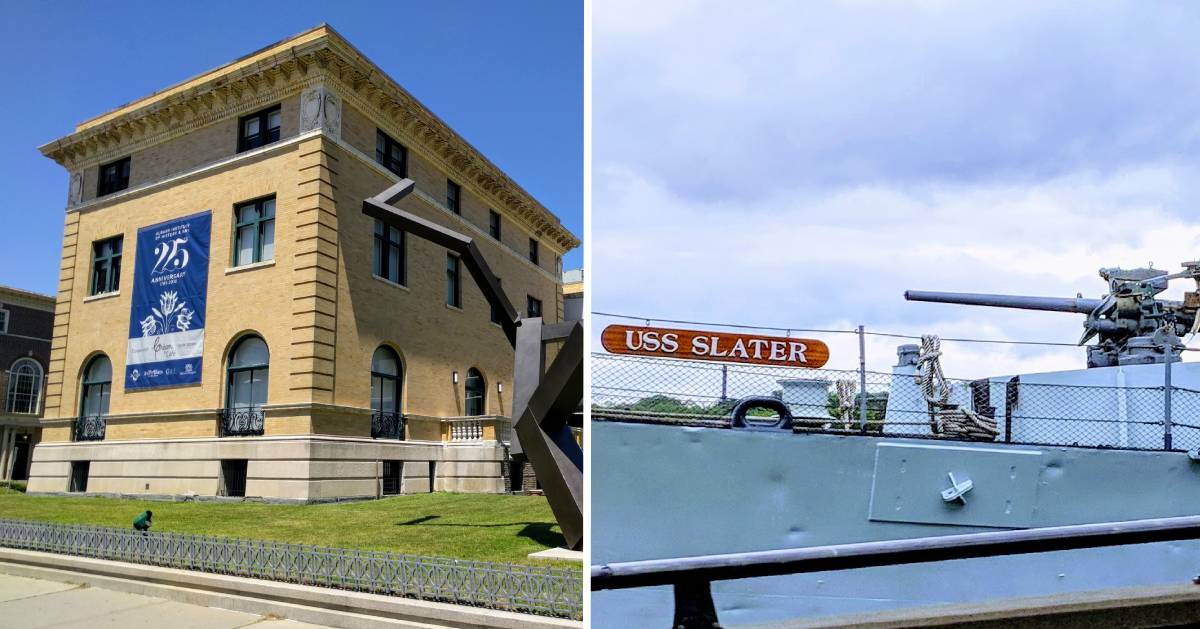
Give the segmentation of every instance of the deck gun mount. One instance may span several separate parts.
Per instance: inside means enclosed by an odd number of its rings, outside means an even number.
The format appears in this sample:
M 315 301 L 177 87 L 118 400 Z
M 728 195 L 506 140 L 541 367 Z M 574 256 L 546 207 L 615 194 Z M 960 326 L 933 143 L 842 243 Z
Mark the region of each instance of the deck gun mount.
M 1122 269 L 1117 267 L 1099 269 L 1099 276 L 1109 283 L 1109 293 L 1100 299 L 1083 298 L 1081 294 L 1074 298 L 1041 297 L 923 291 L 905 291 L 906 300 L 1060 312 L 1070 312 L 1087 315 L 1083 325 L 1085 330 L 1079 341 L 1081 346 L 1094 338 L 1097 342 L 1087 347 L 1087 368 L 1160 363 L 1179 360 L 1184 347 L 1179 337 L 1194 331 L 1200 306 L 1200 261 L 1182 263 L 1184 270 L 1174 274 L 1151 268 Z M 1182 302 L 1157 298 L 1167 287 L 1171 279 L 1190 278 L 1196 282 L 1196 291 L 1186 292 Z

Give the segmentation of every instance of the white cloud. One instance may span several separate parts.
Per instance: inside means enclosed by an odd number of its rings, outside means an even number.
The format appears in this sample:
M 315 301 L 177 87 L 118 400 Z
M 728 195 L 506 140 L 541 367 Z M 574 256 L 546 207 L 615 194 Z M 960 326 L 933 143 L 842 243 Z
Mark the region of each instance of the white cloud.
M 1167 209 L 1179 179 L 1194 175 L 1156 166 L 1108 175 L 1078 174 L 1034 184 L 931 184 L 904 189 L 875 186 L 840 188 L 820 194 L 782 190 L 765 200 L 741 203 L 726 199 L 710 202 L 687 199 L 645 176 L 611 165 L 596 172 L 592 288 L 596 310 L 647 316 L 790 327 L 851 329 L 860 322 L 873 330 L 911 334 L 934 333 L 949 337 L 1075 342 L 1081 333 L 1082 316 L 915 303 L 902 299 L 906 289 L 1009 293 L 1045 296 L 1101 296 L 1107 287 L 1096 271 L 1105 266 L 1139 266 L 1152 262 L 1171 271 L 1200 252 L 1200 231 Z M 1084 350 L 948 343 L 946 368 L 963 377 L 1083 366 Z M 872 338 L 871 369 L 885 370 L 894 362 L 896 345 L 906 341 Z M 854 368 L 857 353 L 854 343 L 833 336 L 835 368 Z M 1185 286 L 1176 282 L 1168 296 L 1178 298 Z
M 595 9 L 594 130 L 597 163 L 611 157 L 662 176 L 669 187 L 687 197 L 751 196 L 780 187 L 815 186 L 915 178 L 966 180 L 983 176 L 1024 180 L 1068 174 L 1080 167 L 1105 170 L 1196 153 L 1199 127 L 1194 105 L 1200 98 L 1200 61 L 1192 35 L 1200 25 L 1200 6 L 1159 4 L 1153 12 L 1136 3 L 1079 3 L 855 2 L 615 2 L 598 3 Z

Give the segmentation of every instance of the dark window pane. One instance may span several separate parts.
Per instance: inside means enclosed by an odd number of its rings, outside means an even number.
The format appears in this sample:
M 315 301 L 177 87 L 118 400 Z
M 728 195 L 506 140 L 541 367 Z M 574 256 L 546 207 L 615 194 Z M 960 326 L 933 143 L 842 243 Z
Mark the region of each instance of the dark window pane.
M 376 234 L 373 244 L 373 273 L 377 276 L 383 276 L 382 267 L 383 269 L 383 261 L 382 257 L 384 251 L 383 240 Z
M 484 414 L 485 404 L 485 384 L 481 373 L 475 368 L 468 369 L 465 385 L 465 415 L 470 416 L 478 416 Z
M 461 295 L 459 283 L 459 259 L 452 255 L 448 255 L 447 260 L 447 304 L 456 307 L 461 307 Z
M 395 174 L 402 177 L 406 176 L 406 149 L 392 138 L 381 131 L 377 129 L 376 156 L 376 161 Z
M 491 322 L 497 324 L 501 323 L 501 309 L 495 305 L 491 305 Z M 498 286 L 502 284 L 501 278 L 497 277 L 496 280 Z
M 101 166 L 99 170 L 97 196 L 102 196 L 128 188 L 131 157 L 127 157 L 115 162 Z
M 271 197 L 242 204 L 235 207 L 235 218 L 236 222 L 234 234 L 233 262 L 234 266 L 273 260 L 275 228 L 274 222 L 275 206 L 275 199 Z
M 122 237 L 118 236 L 102 241 L 98 241 L 93 244 L 93 265 L 92 281 L 90 293 L 92 295 L 116 291 L 119 287 L 120 262 Z
M 242 118 L 240 122 L 240 129 L 238 147 L 238 152 L 257 148 L 280 139 L 281 106 L 277 105 L 267 109 Z
M 447 207 L 453 212 L 457 214 L 461 214 L 460 199 L 460 186 L 454 182 L 447 180 Z

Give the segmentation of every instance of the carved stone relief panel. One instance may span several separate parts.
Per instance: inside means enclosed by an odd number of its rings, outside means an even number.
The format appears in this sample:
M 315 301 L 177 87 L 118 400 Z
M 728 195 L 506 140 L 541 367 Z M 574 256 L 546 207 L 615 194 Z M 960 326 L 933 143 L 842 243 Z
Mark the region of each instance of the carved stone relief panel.
M 341 107 L 341 99 L 332 91 L 322 86 L 317 86 L 306 90 L 301 94 L 300 111 L 300 132 L 304 133 L 316 129 L 322 129 L 328 134 L 334 137 L 340 137 Z

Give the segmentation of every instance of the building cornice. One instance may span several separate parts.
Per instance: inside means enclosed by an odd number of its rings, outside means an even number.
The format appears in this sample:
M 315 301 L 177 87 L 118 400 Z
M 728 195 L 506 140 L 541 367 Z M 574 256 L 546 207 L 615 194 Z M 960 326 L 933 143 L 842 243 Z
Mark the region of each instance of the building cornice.
M 535 236 L 551 241 L 564 252 L 577 247 L 581 242 L 548 210 L 471 145 L 327 25 L 321 26 L 80 124 L 74 133 L 39 147 L 40 152 L 71 171 L 94 166 L 174 138 L 204 126 L 285 99 L 321 82 L 373 117 L 391 122 L 386 126 L 407 137 L 420 152 L 497 208 L 502 208 Z
M 68 207 L 67 212 L 90 212 L 161 190 L 166 187 L 225 170 L 258 159 L 293 150 L 299 144 L 309 139 L 322 136 L 382 175 L 398 181 L 397 177 L 342 140 L 319 128 L 284 140 L 225 158 L 134 187 Z M 443 213 L 447 220 L 451 220 L 482 237 L 487 235 L 483 230 L 468 221 L 425 192 L 418 189 L 413 196 L 433 208 Z M 532 263 L 520 252 L 505 244 L 493 240 L 501 249 L 519 262 L 556 283 L 562 279 L 550 271 Z M 108 298 L 117 294 L 110 293 L 86 298 L 84 302 L 98 298 Z M 50 300 L 47 310 L 54 312 L 54 297 L 42 296 Z M 5 303 L 4 287 L 0 286 L 0 304 Z
M 7 286 L 0 286 L 0 308 L 8 304 L 49 312 L 54 312 L 55 306 L 55 297 L 43 294 Z

